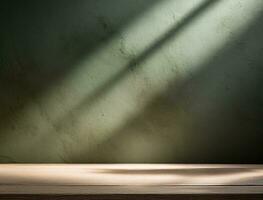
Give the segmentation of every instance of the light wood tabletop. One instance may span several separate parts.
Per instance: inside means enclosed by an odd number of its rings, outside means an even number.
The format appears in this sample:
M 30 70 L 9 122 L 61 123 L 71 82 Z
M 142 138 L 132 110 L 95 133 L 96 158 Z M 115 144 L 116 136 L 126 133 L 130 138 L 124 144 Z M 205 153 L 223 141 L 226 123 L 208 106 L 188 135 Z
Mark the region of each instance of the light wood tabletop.
M 0 164 L 0 194 L 263 194 L 263 165 L 203 165 L 163 164 Z

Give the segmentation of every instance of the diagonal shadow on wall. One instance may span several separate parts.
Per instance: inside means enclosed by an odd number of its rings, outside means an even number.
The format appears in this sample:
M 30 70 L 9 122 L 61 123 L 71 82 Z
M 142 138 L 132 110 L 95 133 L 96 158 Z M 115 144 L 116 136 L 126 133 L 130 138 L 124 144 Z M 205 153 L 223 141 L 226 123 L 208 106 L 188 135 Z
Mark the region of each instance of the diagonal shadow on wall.
M 69 157 L 70 162 L 133 162 L 154 163 L 158 162 L 167 163 L 263 163 L 263 151 L 262 147 L 263 135 L 263 127 L 262 123 L 263 115 L 263 45 L 262 37 L 263 31 L 263 15 L 261 15 L 248 27 L 240 37 L 235 38 L 213 56 L 189 78 L 179 82 L 175 81 L 164 93 L 157 97 L 141 112 L 117 131 L 113 133 L 111 137 L 97 146 L 91 151 Z
M 207 0 L 202 2 L 199 6 L 192 11 L 185 17 L 181 21 L 180 23 L 174 26 L 163 35 L 142 53 L 133 59 L 120 71 L 115 75 L 111 77 L 109 81 L 107 81 L 93 93 L 86 98 L 83 99 L 77 106 L 72 108 L 67 117 L 67 115 L 59 121 L 57 127 L 64 126 L 73 115 L 76 117 L 83 111 L 87 112 L 88 109 L 92 107 L 93 103 L 94 103 L 113 88 L 117 84 L 127 76 L 131 71 L 136 70 L 140 67 L 143 62 L 149 58 L 156 52 L 157 52 L 164 46 L 177 36 L 196 19 L 204 12 L 219 1 L 217 0 Z

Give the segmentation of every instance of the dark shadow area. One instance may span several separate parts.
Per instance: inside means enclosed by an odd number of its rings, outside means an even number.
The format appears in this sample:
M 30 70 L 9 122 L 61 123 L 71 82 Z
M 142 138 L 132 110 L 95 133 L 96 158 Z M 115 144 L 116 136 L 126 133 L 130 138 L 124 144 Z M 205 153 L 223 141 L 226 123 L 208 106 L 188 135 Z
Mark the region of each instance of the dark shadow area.
M 71 159 L 76 162 L 85 162 L 85 155 L 91 162 L 112 162 L 177 163 L 263 163 L 263 150 L 262 146 L 263 136 L 263 55 L 263 15 L 261 15 L 237 38 L 233 37 L 231 41 L 227 44 L 215 55 L 187 79 L 182 81 L 171 83 L 165 92 L 154 100 L 136 117 L 128 122 L 124 127 L 112 134 L 111 138 L 100 144 L 87 156 L 86 152 Z M 141 142 L 148 145 L 140 146 Z
M 0 52 L 0 135 L 5 134 L 1 130 L 5 125 L 11 121 L 14 115 L 23 109 L 39 95 L 44 91 L 53 86 L 71 72 L 76 64 L 100 46 L 104 44 L 122 28 L 127 25 L 142 13 L 155 4 L 156 0 L 114 0 L 110 1 L 98 0 L 90 0 L 68 1 L 57 0 L 37 1 L 30 0 L 25 2 L 21 1 L 9 0 L 11 1 L 1 1 L 0 6 L 0 21 L 1 25 L 0 40 L 1 45 Z

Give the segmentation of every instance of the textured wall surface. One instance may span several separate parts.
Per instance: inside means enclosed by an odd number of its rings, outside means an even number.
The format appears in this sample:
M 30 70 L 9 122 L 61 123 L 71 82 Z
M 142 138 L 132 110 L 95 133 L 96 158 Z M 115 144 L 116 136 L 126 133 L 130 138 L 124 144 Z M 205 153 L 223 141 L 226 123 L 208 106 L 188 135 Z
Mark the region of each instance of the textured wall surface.
M 83 0 L 69 1 L 55 0 L 37 1 L 4 1 L 0 7 L 0 147 L 0 162 L 136 162 L 164 162 L 175 163 L 186 162 L 209 163 L 263 163 L 263 36 L 263 1 L 259 0 L 116 0 Z

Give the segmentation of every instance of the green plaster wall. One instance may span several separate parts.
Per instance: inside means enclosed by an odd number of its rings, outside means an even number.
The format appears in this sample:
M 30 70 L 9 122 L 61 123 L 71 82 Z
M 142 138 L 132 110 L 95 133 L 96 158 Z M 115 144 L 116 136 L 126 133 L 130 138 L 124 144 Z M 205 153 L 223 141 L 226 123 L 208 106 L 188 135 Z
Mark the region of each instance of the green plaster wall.
M 57 162 L 75 163 L 113 162 L 125 162 L 210 163 L 263 163 L 263 149 L 261 145 L 263 141 L 263 27 L 263 1 L 259 0 L 113 0 L 83 0 L 69 1 L 55 0 L 37 1 L 2 1 L 0 8 L 0 149 L 0 162 L 36 163 Z

